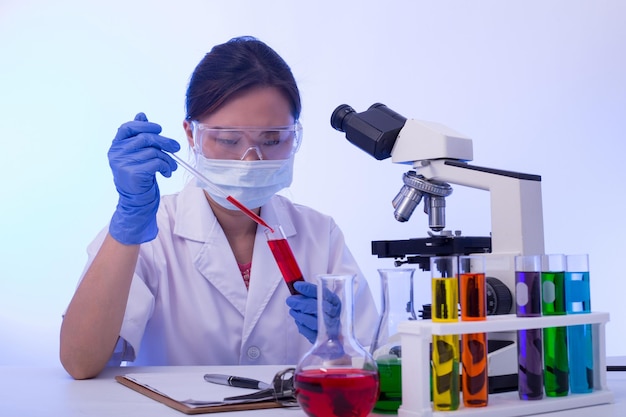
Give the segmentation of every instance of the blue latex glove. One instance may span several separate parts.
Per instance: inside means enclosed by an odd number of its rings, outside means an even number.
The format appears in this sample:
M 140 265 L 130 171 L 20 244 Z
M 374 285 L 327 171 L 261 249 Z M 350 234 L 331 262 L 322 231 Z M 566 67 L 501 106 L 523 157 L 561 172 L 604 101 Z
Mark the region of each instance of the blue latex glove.
M 115 185 L 119 195 L 118 205 L 112 217 L 109 227 L 109 232 L 113 238 L 124 244 L 140 244 L 154 239 L 158 232 L 156 221 L 156 214 L 160 200 L 160 196 L 155 172 L 159 172 L 165 177 L 170 177 L 172 173 L 177 167 L 176 162 L 168 155 L 160 150 L 175 152 L 180 150 L 180 145 L 175 141 L 159 135 L 162 127 L 157 124 L 149 122 L 144 113 L 138 113 L 134 120 L 121 125 L 113 141 L 108 153 L 109 162 L 113 175 Z
M 292 295 L 287 298 L 286 302 L 290 309 L 289 313 L 294 319 L 300 333 L 308 339 L 311 343 L 315 342 L 318 332 L 317 303 L 317 285 L 303 281 L 298 281 L 294 283 L 294 288 L 301 294 Z M 339 319 L 341 311 L 341 304 L 336 295 L 329 291 L 324 293 L 323 308 L 324 320 L 328 334 L 328 337 L 333 338 L 337 336 L 339 329 Z

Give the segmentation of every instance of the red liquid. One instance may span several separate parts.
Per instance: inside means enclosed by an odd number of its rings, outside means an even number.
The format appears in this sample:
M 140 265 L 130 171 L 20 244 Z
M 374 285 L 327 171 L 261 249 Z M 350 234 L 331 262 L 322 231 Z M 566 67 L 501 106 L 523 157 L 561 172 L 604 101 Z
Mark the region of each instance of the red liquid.
M 291 294 L 298 294 L 297 290 L 293 287 L 293 283 L 297 281 L 304 281 L 303 277 L 292 251 L 286 239 L 278 239 L 276 240 L 268 240 L 268 244 L 278 265 L 278 266 Z
M 295 394 L 298 402 L 308 416 L 313 417 L 366 417 L 372 410 L 378 397 L 379 387 L 378 372 L 359 369 L 329 369 L 325 370 L 315 369 L 300 372 L 295 375 Z

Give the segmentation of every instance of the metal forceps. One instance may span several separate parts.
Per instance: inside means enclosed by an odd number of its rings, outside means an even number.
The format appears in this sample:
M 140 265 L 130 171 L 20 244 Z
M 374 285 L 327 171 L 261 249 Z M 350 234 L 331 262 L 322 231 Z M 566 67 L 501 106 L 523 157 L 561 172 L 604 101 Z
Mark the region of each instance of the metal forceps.
M 249 394 L 224 398 L 225 401 L 238 401 L 251 402 L 272 400 L 277 402 L 286 407 L 298 406 L 295 395 L 294 378 L 295 368 L 287 368 L 275 374 L 270 388 L 265 389 Z

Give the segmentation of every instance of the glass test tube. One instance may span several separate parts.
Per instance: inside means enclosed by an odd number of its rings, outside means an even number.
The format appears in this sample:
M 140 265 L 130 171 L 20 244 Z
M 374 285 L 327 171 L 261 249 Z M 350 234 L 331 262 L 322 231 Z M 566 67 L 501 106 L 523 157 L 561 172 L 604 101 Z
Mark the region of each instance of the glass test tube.
M 432 374 L 433 408 L 439 411 L 449 411 L 458 409 L 459 405 L 459 335 L 432 335 Z M 444 256 L 442 257 L 431 257 L 430 262 L 432 289 L 432 321 L 437 322 L 458 322 L 458 299 L 457 256 Z
M 519 398 L 523 400 L 538 400 L 543 398 L 543 357 L 542 329 L 520 329 L 517 333 L 518 367 L 518 390 Z M 521 317 L 541 317 L 541 259 L 539 255 L 515 256 L 515 277 L 516 287 L 515 291 L 516 305 L 516 316 Z
M 272 227 L 273 231 L 269 229 L 265 229 L 265 232 L 268 244 L 278 266 L 291 294 L 298 294 L 297 290 L 293 287 L 296 281 L 304 281 L 303 276 L 287 240 L 284 231 L 280 225 L 277 225 Z
M 592 324 L 569 326 L 567 330 L 570 380 L 570 392 L 575 393 L 588 393 L 593 391 L 594 383 Z M 568 314 L 585 314 L 591 312 L 588 254 L 580 255 L 567 255 L 566 260 L 565 283 L 566 307 Z
M 544 328 L 543 333 L 544 359 L 544 382 L 546 395 L 550 397 L 559 397 L 569 395 L 569 373 L 567 339 L 567 326 Z M 542 270 L 541 274 L 542 286 L 542 315 L 566 315 L 565 290 L 565 256 L 560 254 L 542 255 Z
M 487 333 L 476 333 L 474 334 L 463 334 L 461 348 L 463 404 L 467 407 L 482 407 L 488 405 L 488 379 L 487 356 Z M 486 321 L 486 293 L 485 260 L 484 256 L 460 256 L 459 261 L 459 270 L 461 321 Z

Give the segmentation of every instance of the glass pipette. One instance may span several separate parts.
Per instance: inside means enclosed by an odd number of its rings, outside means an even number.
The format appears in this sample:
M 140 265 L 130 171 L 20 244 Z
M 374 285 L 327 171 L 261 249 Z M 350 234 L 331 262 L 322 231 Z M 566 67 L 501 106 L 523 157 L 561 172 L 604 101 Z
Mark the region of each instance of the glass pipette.
M 169 155 L 187 170 L 203 182 L 208 189 L 209 187 L 212 192 L 225 198 L 231 203 L 257 223 L 269 229 L 273 234 L 274 229 L 267 224 L 263 219 L 240 202 L 233 197 L 227 194 L 220 188 L 209 180 L 201 173 L 177 155 L 169 152 L 163 151 Z

